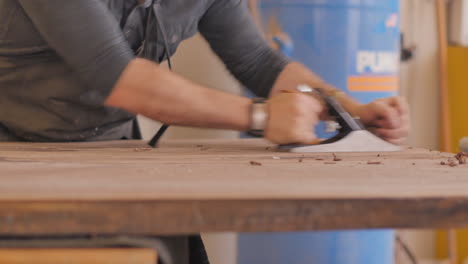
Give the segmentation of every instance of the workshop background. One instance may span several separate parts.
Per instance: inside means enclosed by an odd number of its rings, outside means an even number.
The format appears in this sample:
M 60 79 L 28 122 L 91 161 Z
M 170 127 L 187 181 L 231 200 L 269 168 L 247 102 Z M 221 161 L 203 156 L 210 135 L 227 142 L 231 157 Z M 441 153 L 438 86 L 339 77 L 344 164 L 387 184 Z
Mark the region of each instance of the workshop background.
M 468 136 L 467 108 L 468 90 L 465 85 L 468 74 L 464 74 L 468 68 L 468 49 L 462 45 L 468 45 L 468 1 L 464 0 L 443 1 L 435 0 L 401 0 L 399 4 L 400 14 L 397 19 L 403 38 L 404 60 L 400 65 L 399 93 L 407 98 L 411 107 L 412 131 L 408 144 L 413 146 L 437 149 L 444 147 L 451 151 L 456 151 L 455 147 L 462 135 Z M 418 263 L 450 263 L 447 259 L 450 252 L 455 255 L 450 257 L 461 263 L 468 263 L 468 231 L 449 232 L 452 236 L 451 243 L 447 243 L 447 232 L 434 230 L 422 231 L 403 230 L 396 232 L 404 245 L 397 243 L 388 246 L 395 250 L 395 263 L 416 263 L 410 258 L 413 254 Z M 211 87 L 238 94 L 244 93 L 240 84 L 233 79 L 219 60 L 210 50 L 208 44 L 197 34 L 196 36 L 182 44 L 174 58 L 173 65 L 175 71 L 192 80 Z M 207 249 L 213 264 L 240 264 L 238 243 L 239 234 L 203 234 Z M 239 133 L 228 131 L 171 127 L 167 134 L 167 138 L 177 139 L 182 138 L 239 138 Z M 141 117 L 142 134 L 147 140 L 160 125 Z M 271 27 L 287 25 L 287 18 L 281 17 L 277 20 L 260 26 L 266 31 Z M 378 2 L 397 2 L 390 0 L 367 1 L 363 0 L 349 1 L 341 0 L 346 3 L 359 4 Z M 325 0 L 291 1 L 309 4 L 330 2 Z M 441 17 L 440 3 L 449 3 L 442 8 L 447 9 Z M 445 53 L 444 42 L 449 40 L 450 45 Z M 262 0 L 257 4 L 262 14 Z M 301 41 L 290 38 L 293 43 Z M 443 144 L 449 140 L 450 146 Z M 369 247 L 369 255 L 374 248 Z M 288 53 L 288 47 L 282 51 Z M 447 89 L 445 98 L 443 89 Z M 444 20 L 449 24 L 444 27 Z M 405 245 L 410 252 L 404 250 Z M 281 7 L 276 11 L 281 13 Z M 448 31 L 446 36 L 444 30 Z M 445 35 L 446 39 L 440 37 Z

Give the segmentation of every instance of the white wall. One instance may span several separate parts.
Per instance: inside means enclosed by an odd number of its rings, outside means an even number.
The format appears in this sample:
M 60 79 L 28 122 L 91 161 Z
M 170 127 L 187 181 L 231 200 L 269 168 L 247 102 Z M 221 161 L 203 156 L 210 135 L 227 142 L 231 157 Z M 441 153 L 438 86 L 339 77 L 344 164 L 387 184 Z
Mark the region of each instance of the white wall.
M 412 132 L 409 141 L 410 145 L 415 146 L 436 149 L 438 145 L 439 113 L 438 93 L 437 38 L 435 8 L 434 0 L 401 0 L 402 16 L 402 31 L 404 32 L 406 40 L 408 46 L 413 45 L 417 48 L 414 58 L 409 62 L 402 65 L 401 73 L 402 81 L 402 93 L 408 100 L 410 104 L 412 123 Z M 434 231 L 404 231 L 402 235 L 416 255 L 420 258 L 432 258 L 434 255 Z
M 434 0 L 401 0 L 402 14 L 402 30 L 405 34 L 408 44 L 416 46 L 416 51 L 414 59 L 408 63 L 404 64 L 401 71 L 402 77 L 402 93 L 406 96 L 410 103 L 412 122 L 412 133 L 409 141 L 411 145 L 421 147 L 431 148 L 435 149 L 438 145 L 439 109 L 438 99 L 437 54 L 437 38 L 435 10 Z

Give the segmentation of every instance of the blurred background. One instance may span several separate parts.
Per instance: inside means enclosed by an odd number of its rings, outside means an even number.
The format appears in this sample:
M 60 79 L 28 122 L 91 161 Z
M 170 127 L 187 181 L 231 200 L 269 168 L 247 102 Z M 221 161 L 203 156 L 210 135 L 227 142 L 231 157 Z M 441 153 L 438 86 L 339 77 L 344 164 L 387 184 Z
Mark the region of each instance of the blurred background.
M 458 151 L 458 142 L 462 136 L 468 136 L 467 108 L 468 90 L 466 86 L 468 63 L 468 12 L 468 1 L 462 0 L 445 1 L 441 0 L 264 0 L 252 1 L 244 0 L 249 6 L 258 27 L 273 47 L 284 54 L 304 63 L 326 80 L 361 101 L 366 102 L 377 98 L 399 94 L 407 98 L 411 106 L 412 130 L 408 145 L 454 152 Z M 353 263 L 368 264 L 407 263 L 468 263 L 468 231 L 424 230 L 375 230 L 377 231 L 313 232 L 278 234 L 203 234 L 212 264 L 277 263 L 300 264 L 304 263 L 325 264 Z M 186 77 L 207 86 L 237 94 L 246 94 L 241 85 L 233 79 L 202 37 L 198 35 L 182 44 L 173 60 L 174 71 Z M 238 138 L 238 132 L 171 127 L 166 138 Z M 148 140 L 161 125 L 141 117 L 142 134 Z M 288 256 L 277 255 L 280 247 Z

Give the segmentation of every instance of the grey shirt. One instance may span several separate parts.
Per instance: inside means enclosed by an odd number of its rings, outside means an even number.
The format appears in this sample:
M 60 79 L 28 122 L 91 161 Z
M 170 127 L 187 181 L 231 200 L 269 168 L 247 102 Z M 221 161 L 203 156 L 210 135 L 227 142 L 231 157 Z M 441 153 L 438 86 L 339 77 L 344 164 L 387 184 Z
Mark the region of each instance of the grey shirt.
M 69 141 L 118 139 L 130 134 L 130 122 L 134 119 L 134 115 L 123 110 L 102 105 L 127 64 L 137 55 L 159 62 L 165 59 L 164 40 L 168 43 L 169 55 L 174 54 L 179 43 L 200 31 L 233 75 L 258 96 L 267 96 L 277 76 L 287 63 L 285 58 L 271 50 L 256 29 L 243 0 L 148 0 L 141 4 L 133 0 L 0 0 L 0 140 L 57 141 Z

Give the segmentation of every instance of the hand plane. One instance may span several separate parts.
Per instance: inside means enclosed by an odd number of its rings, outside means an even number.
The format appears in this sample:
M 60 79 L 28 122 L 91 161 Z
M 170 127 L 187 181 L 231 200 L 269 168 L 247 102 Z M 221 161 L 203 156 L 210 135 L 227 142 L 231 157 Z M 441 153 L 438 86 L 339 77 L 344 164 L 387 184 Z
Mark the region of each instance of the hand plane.
M 400 151 L 401 147 L 390 143 L 380 138 L 368 131 L 366 129 L 359 119 L 353 118 L 335 98 L 327 95 L 319 88 L 312 88 L 306 85 L 302 85 L 297 88 L 300 92 L 318 95 L 324 102 L 328 110 L 328 113 L 333 122 L 337 125 L 337 135 L 329 139 L 323 141 L 318 144 L 310 145 L 298 145 L 294 144 L 288 145 L 280 145 L 278 150 L 293 152 L 378 152 Z

